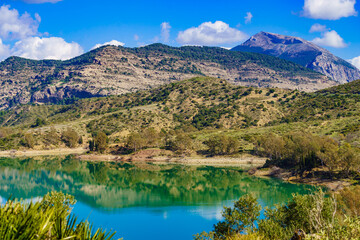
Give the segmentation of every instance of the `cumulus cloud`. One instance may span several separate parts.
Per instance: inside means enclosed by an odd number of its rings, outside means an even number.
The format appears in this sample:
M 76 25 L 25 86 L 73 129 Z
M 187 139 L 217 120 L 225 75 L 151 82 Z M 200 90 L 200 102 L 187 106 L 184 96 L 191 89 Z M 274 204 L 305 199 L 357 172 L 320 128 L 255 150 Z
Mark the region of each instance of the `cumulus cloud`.
M 315 39 L 311 41 L 317 45 L 326 46 L 337 48 L 343 48 L 347 46 L 343 39 L 336 31 L 332 30 L 323 33 L 321 38 L 315 38 Z
M 251 23 L 253 16 L 251 12 L 247 12 L 247 13 L 245 17 L 245 24 Z
M 310 18 L 317 19 L 331 20 L 335 20 L 339 19 L 343 17 L 356 16 L 357 13 L 354 7 L 356 0 L 305 0 L 303 8 L 303 15 Z
M 240 42 L 246 40 L 248 37 L 248 35 L 234 28 L 231 28 L 227 23 L 220 21 L 213 22 L 215 23 L 209 22 L 204 22 L 199 26 L 190 28 L 184 31 L 179 32 L 177 39 L 178 42 L 184 45 L 216 45 L 230 43 Z
M 310 29 L 309 31 L 310 33 L 319 32 L 324 32 L 328 30 L 326 26 L 327 25 L 323 25 L 316 23 L 317 24 L 313 24 Z
M 108 45 L 119 46 L 124 46 L 125 44 L 125 43 L 117 41 L 118 40 L 111 40 L 111 41 L 103 43 L 104 44 L 96 44 L 93 48 L 92 46 L 91 50 L 104 46 Z
M 0 39 L 0 61 L 6 58 L 10 55 L 10 46 L 8 45 L 3 44 L 2 39 Z
M 356 57 L 352 59 L 348 60 L 348 61 L 360 70 L 360 56 L 358 57 Z
M 10 9 L 10 5 L 4 5 L 0 7 L 0 37 L 4 39 L 22 39 L 27 37 L 37 35 L 38 31 L 39 24 L 41 20 L 40 16 L 37 13 L 34 20 L 26 11 L 22 16 L 16 9 Z
M 162 23 L 161 24 L 161 37 L 163 41 L 164 42 L 168 42 L 170 37 L 170 31 L 171 27 L 169 23 L 168 22 L 164 22 Z
M 50 3 L 56 3 L 60 1 L 63 1 L 61 0 L 22 0 L 25 2 L 31 4 L 35 4 Z
M 51 59 L 64 60 L 69 59 L 82 54 L 84 52 L 80 45 L 74 42 L 70 43 L 66 42 L 64 39 L 57 37 L 44 38 L 36 37 L 30 37 L 16 42 L 11 52 L 12 55 L 33 59 Z

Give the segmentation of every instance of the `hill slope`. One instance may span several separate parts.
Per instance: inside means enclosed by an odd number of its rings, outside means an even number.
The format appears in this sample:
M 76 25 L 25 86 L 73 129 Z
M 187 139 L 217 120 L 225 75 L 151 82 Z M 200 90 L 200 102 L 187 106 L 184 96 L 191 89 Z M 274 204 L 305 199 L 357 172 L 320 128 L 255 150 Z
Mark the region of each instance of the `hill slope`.
M 101 96 L 116 95 L 136 91 L 140 89 L 147 89 L 164 84 L 189 78 L 199 75 L 203 75 L 221 78 L 240 85 L 280 87 L 312 91 L 337 84 L 324 76 L 293 63 L 277 58 L 260 54 L 235 52 L 213 47 L 185 47 L 177 48 L 159 44 L 155 44 L 144 47 L 138 48 L 129 48 L 108 46 L 96 49 L 83 55 L 67 61 L 56 61 L 46 60 L 38 61 L 25 59 L 17 57 L 11 57 L 0 63 L 0 109 L 11 107 L 18 104 L 25 104 L 30 102 L 41 103 L 52 103 L 67 102 L 73 98 L 84 98 Z
M 164 85 L 157 88 L 122 95 L 78 100 L 69 105 L 27 105 L 19 106 L 7 111 L 0 111 L 0 147 L 6 149 L 18 148 L 23 145 L 27 134 L 32 134 L 40 147 L 47 146 L 52 142 L 53 136 L 60 141 L 60 137 L 69 127 L 75 130 L 79 135 L 84 137 L 84 144 L 94 134 L 100 131 L 104 132 L 109 136 L 111 144 L 124 143 L 130 133 L 140 133 L 153 130 L 152 134 L 164 139 L 164 133 L 175 136 L 173 131 L 187 132 L 198 136 L 201 142 L 212 134 L 224 133 L 243 139 L 247 149 L 251 149 L 251 137 L 270 132 L 281 133 L 293 131 L 303 132 L 309 131 L 322 135 L 333 135 L 343 139 L 345 134 L 351 143 L 359 145 L 360 141 L 359 119 L 360 109 L 359 80 L 347 84 L 312 93 L 306 93 L 295 90 L 235 86 L 224 80 L 206 77 L 198 77 Z
M 320 47 L 310 42 L 300 38 L 264 32 L 260 32 L 242 44 L 232 49 L 234 51 L 261 53 L 274 56 L 294 62 L 313 70 L 321 73 L 341 83 L 349 82 L 355 80 L 360 79 L 360 70 L 346 61 L 340 58 L 335 56 L 327 50 Z

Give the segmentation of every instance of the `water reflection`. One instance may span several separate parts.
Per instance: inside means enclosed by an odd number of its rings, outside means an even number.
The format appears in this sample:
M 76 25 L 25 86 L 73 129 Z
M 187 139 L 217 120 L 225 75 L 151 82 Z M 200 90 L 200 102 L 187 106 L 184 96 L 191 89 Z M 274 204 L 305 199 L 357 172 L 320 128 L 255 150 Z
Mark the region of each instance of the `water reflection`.
M 44 159 L 40 160 L 28 159 L 12 159 L 4 158 L 0 159 L 0 195 L 4 200 L 13 197 L 27 199 L 36 198 L 54 190 L 61 191 L 74 195 L 78 202 L 73 210 L 83 218 L 87 218 L 90 213 L 90 220 L 94 221 L 96 226 L 116 229 L 120 232 L 119 237 L 125 236 L 125 239 L 140 239 L 142 233 L 145 237 L 154 234 L 154 239 L 166 239 L 166 233 L 179 231 L 178 227 L 180 222 L 182 227 L 179 239 L 191 239 L 192 234 L 206 230 L 210 230 L 213 224 L 221 218 L 221 210 L 223 205 L 230 205 L 232 201 L 247 193 L 253 193 L 263 206 L 272 206 L 276 203 L 281 203 L 286 201 L 290 198 L 292 193 L 306 193 L 312 190 L 309 186 L 285 183 L 277 180 L 251 177 L 237 168 L 189 167 L 174 165 L 159 166 L 150 164 L 140 165 L 133 165 L 121 163 L 102 163 L 84 162 L 68 157 L 64 159 Z M 139 224 L 143 224 L 141 234 L 137 230 Z M 160 230 L 156 228 L 162 223 Z M 164 225 L 168 230 L 164 231 Z

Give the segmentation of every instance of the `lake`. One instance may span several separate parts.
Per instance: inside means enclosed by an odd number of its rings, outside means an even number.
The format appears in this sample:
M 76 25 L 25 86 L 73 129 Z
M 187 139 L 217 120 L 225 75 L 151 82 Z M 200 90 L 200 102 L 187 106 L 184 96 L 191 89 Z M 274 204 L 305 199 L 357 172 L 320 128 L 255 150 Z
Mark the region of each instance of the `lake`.
M 124 163 L 104 163 L 82 162 L 71 157 L 62 158 L 20 159 L 0 158 L 0 196 L 3 203 L 10 198 L 20 198 L 28 200 L 37 200 L 50 191 L 60 191 L 74 195 L 77 201 L 72 211 L 81 219 L 87 219 L 97 227 L 117 231 L 116 237 L 126 240 L 149 239 L 163 240 L 161 239 L 192 239 L 194 234 L 212 230 L 213 225 L 221 219 L 221 211 L 224 205 L 231 206 L 233 201 L 245 194 L 252 193 L 256 196 L 263 207 L 286 202 L 293 193 L 305 194 L 315 189 L 311 186 L 287 183 L 274 179 L 253 177 L 234 167 L 215 167 L 147 164 L 135 165 Z

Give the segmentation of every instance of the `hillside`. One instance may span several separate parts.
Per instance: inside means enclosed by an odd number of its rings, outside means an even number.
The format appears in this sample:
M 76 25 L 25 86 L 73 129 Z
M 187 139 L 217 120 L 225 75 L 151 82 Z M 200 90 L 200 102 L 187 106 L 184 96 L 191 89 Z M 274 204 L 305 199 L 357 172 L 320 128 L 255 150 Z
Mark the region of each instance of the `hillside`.
M 129 48 L 110 46 L 102 47 L 70 60 L 64 61 L 43 60 L 37 61 L 15 57 L 11 57 L 0 63 L 0 109 L 4 109 L 29 102 L 38 103 L 71 103 L 74 99 L 124 94 L 150 88 L 200 75 L 221 78 L 238 85 L 269 87 L 277 87 L 312 91 L 325 88 L 337 84 L 324 76 L 296 64 L 281 59 L 254 53 L 241 53 L 213 47 L 185 47 L 177 48 L 159 44 L 154 44 L 145 47 L 135 48 Z
M 359 79 L 360 79 L 360 70 L 346 61 L 334 55 L 329 51 L 301 38 L 282 35 L 264 32 L 260 32 L 242 44 L 232 49 L 234 51 L 260 53 L 277 57 L 294 62 L 308 68 L 323 74 L 340 83 L 344 83 Z
M 59 146 L 61 138 L 63 132 L 70 128 L 76 131 L 83 139 L 84 145 L 95 133 L 104 132 L 108 137 L 111 144 L 124 144 L 129 135 L 150 130 L 159 138 L 165 139 L 166 133 L 173 137 L 180 132 L 190 133 L 197 139 L 206 139 L 214 133 L 235 136 L 241 140 L 247 150 L 252 148 L 251 137 L 271 132 L 285 133 L 289 131 L 310 131 L 316 134 L 338 137 L 351 134 L 351 142 L 358 146 L 359 138 L 359 94 L 350 92 L 358 88 L 358 81 L 313 93 L 307 93 L 298 91 L 275 88 L 262 88 L 235 86 L 224 80 L 206 77 L 195 78 L 165 85 L 152 89 L 122 95 L 78 100 L 68 105 L 27 105 L 19 106 L 7 111 L 0 112 L 0 133 L 3 149 L 21 148 L 25 134 L 30 134 L 34 136 L 39 148 L 50 146 Z M 49 143 L 49 134 L 55 135 L 56 143 Z

